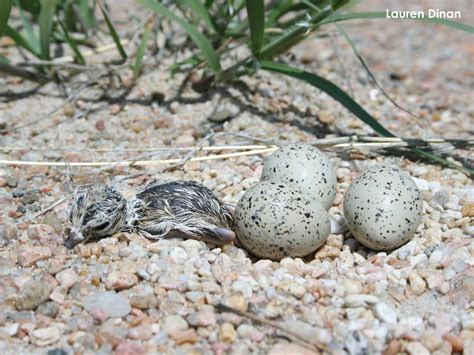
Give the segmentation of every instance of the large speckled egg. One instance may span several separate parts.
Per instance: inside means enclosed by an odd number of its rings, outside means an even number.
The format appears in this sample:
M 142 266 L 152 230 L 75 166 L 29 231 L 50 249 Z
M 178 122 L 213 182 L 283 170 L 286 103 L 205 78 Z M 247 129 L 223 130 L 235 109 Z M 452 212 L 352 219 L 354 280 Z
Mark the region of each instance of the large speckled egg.
M 406 173 L 392 167 L 382 166 L 368 169 L 353 181 L 346 192 L 344 198 L 344 215 L 349 229 L 356 239 L 367 247 L 376 250 L 389 250 L 400 246 L 411 239 L 421 221 L 422 215 L 422 202 L 419 191 L 414 181 Z
M 302 191 L 291 185 L 275 181 L 263 181 L 246 192 L 238 202 L 235 213 L 236 230 L 238 239 L 245 248 L 252 253 L 262 258 L 279 259 L 286 257 L 303 257 L 314 251 L 324 243 L 330 232 L 330 222 L 328 213 L 323 206 L 312 197 L 308 198 Z
M 262 172 L 261 179 L 265 181 L 267 180 L 280 181 L 289 184 L 293 184 L 319 201 L 326 209 L 330 208 L 336 194 L 336 187 L 337 179 L 335 171 L 331 163 L 326 155 L 316 148 L 310 145 L 297 143 L 284 146 L 279 149 L 266 159 Z

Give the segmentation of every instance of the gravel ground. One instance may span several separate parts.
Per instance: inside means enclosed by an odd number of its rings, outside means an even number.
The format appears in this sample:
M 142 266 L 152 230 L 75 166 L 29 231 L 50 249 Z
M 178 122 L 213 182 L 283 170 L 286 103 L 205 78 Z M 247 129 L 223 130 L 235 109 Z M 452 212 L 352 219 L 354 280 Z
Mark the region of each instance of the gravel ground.
M 362 150 L 339 153 L 327 152 L 338 172 L 338 193 L 331 209 L 332 232 L 324 246 L 304 259 L 258 260 L 232 244 L 219 248 L 192 240 L 170 239 L 153 242 L 127 232 L 68 250 L 62 244 L 67 231 L 67 204 L 58 205 L 52 212 L 29 221 L 37 213 L 68 193 L 63 168 L 0 166 L 0 353 L 7 354 L 51 353 L 122 354 L 166 353 L 181 354 L 244 354 L 249 353 L 310 354 L 319 352 L 307 348 L 303 339 L 317 344 L 321 352 L 333 354 L 395 353 L 430 354 L 468 353 L 474 349 L 474 186 L 472 180 L 459 171 Z M 183 75 L 171 76 L 166 69 L 174 60 L 166 55 L 156 70 L 148 70 L 124 99 L 94 102 L 105 90 L 95 89 L 82 93 L 80 100 L 32 126 L 1 136 L 0 145 L 13 148 L 0 153 L 0 159 L 39 161 L 103 161 L 128 159 L 139 155 L 127 147 L 191 147 L 212 130 L 292 142 L 372 132 L 323 93 L 303 84 L 265 73 L 246 81 L 253 92 L 242 92 L 231 88 L 201 96 L 187 89 L 181 98 L 176 97 Z M 470 97 L 473 83 L 472 48 L 466 33 L 417 23 L 401 26 L 393 22 L 375 22 L 347 25 L 348 31 L 387 92 L 422 118 L 416 120 L 392 106 L 371 83 L 343 39 L 330 33 L 328 37 L 311 39 L 294 49 L 290 60 L 331 79 L 350 92 L 391 130 L 404 137 L 473 138 L 474 106 Z M 342 216 L 342 197 L 349 184 L 361 171 L 377 164 L 394 165 L 410 173 L 423 194 L 423 220 L 413 240 L 392 252 L 374 252 L 360 245 L 347 231 Z M 199 181 L 216 192 L 226 202 L 236 204 L 242 194 L 259 181 L 264 155 L 188 163 L 182 169 L 159 177 Z M 9 78 L 1 78 L 0 124 L 22 124 L 47 113 L 62 102 L 52 84 L 28 96 L 11 94 L 32 90 L 34 85 Z M 98 182 L 142 171 L 134 168 L 121 168 L 98 173 L 89 169 L 72 169 L 76 183 Z M 215 308 L 221 303 L 291 329 L 297 338 L 273 326 Z M 147 179 L 138 176 L 119 185 L 126 195 L 139 188 Z M 217 139 L 216 143 L 231 144 L 241 141 L 231 136 Z M 155 153 L 153 159 L 176 157 L 177 152 Z M 25 149 L 30 146 L 71 149 L 40 151 Z M 121 151 L 83 151 L 87 148 L 117 148 Z M 130 80 L 130 73 L 124 71 L 121 78 Z M 458 3 L 468 9 L 468 0 Z

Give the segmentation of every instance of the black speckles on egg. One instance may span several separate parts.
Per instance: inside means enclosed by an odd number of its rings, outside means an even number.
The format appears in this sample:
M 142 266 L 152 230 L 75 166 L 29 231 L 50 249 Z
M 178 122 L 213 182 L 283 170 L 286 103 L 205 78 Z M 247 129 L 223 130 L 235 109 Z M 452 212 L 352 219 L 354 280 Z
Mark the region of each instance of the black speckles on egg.
M 239 201 L 235 213 L 236 231 L 239 240 L 246 249 L 259 257 L 273 259 L 280 259 L 284 257 L 301 257 L 311 253 L 323 244 L 330 232 L 329 214 L 321 204 L 313 200 L 306 198 L 303 192 L 292 185 L 271 181 L 263 181 L 246 192 Z
M 408 241 L 412 237 L 421 221 L 422 213 L 422 202 L 419 191 L 415 183 L 406 173 L 392 167 L 375 167 L 364 172 L 350 185 L 344 197 L 344 214 L 348 227 L 355 238 L 367 247 L 377 250 L 389 250 L 400 246 Z
M 320 151 L 316 148 L 310 145 L 297 143 L 284 146 L 279 149 L 266 159 L 262 173 L 261 180 L 266 181 L 273 180 L 295 185 L 300 189 L 318 199 L 326 209 L 330 208 L 336 193 L 336 184 L 337 180 L 335 171 L 332 166 L 328 158 Z

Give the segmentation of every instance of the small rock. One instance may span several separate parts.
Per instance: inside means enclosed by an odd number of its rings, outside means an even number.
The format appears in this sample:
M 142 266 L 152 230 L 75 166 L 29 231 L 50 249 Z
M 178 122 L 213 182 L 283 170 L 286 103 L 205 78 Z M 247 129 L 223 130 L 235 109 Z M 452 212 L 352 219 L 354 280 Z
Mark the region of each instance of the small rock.
M 474 202 L 469 202 L 465 204 L 464 205 L 461 210 L 462 215 L 465 217 L 474 217 Z
M 0 247 L 6 246 L 10 241 L 17 238 L 18 231 L 17 227 L 13 224 L 4 224 L 0 226 Z
M 317 355 L 318 353 L 307 348 L 294 343 L 276 343 L 276 344 L 272 346 L 268 352 L 268 355 L 287 355 L 291 354 L 306 355 Z
M 61 304 L 64 303 L 67 292 L 67 288 L 62 287 L 58 286 L 59 287 L 54 288 L 52 292 L 50 293 L 49 298 L 57 303 Z
M 146 354 L 145 348 L 140 344 L 135 342 L 128 341 L 124 341 L 124 342 L 119 343 L 114 352 L 114 355 L 142 355 Z
M 299 284 L 292 280 L 288 279 L 284 279 L 278 284 L 277 288 L 299 299 L 303 297 L 306 292 L 306 291 L 305 287 Z
M 432 331 L 425 331 L 421 336 L 421 341 L 424 346 L 431 352 L 433 352 L 443 346 L 443 339 L 436 333 Z
M 232 118 L 233 114 L 229 109 L 226 109 L 224 108 L 212 114 L 208 117 L 208 120 L 211 122 L 218 123 L 222 123 Z
M 194 312 L 189 315 L 187 319 L 189 324 L 193 326 L 204 327 L 208 326 L 212 326 L 216 324 L 216 317 L 214 312 L 210 310 L 201 310 L 203 311 Z
M 384 350 L 383 355 L 395 355 L 399 354 L 401 345 L 400 346 L 400 342 L 397 340 L 394 339 L 390 341 L 387 346 Z
M 237 333 L 233 325 L 227 322 L 224 322 L 220 327 L 219 332 L 219 336 L 220 340 L 226 342 L 231 343 L 235 341 L 237 336 Z
M 154 293 L 152 287 L 142 285 L 138 285 L 138 286 L 132 289 L 130 293 L 129 300 L 130 298 L 130 303 L 133 307 L 138 308 L 143 310 L 153 308 L 159 305 L 159 299 Z
M 170 315 L 163 319 L 161 323 L 161 327 L 163 331 L 169 335 L 177 333 L 177 332 L 185 330 L 189 328 L 189 326 L 185 319 L 183 317 L 176 315 Z
M 29 192 L 25 194 L 22 199 L 23 204 L 28 205 L 32 204 L 38 200 L 38 195 L 33 193 L 32 193 Z
M 344 344 L 345 348 L 348 352 L 348 353 L 352 355 L 367 354 L 369 353 L 368 348 L 368 341 L 366 337 L 358 331 L 351 331 L 346 337 Z
M 345 297 L 345 299 L 344 306 L 347 307 L 351 308 L 360 307 L 364 307 L 367 305 L 375 304 L 378 302 L 378 298 L 376 296 L 363 294 L 358 294 L 356 295 L 349 295 Z
M 108 289 L 121 290 L 129 288 L 133 286 L 138 283 L 138 277 L 134 274 L 130 272 L 120 271 L 114 271 L 108 275 L 104 286 Z
M 409 354 L 414 355 L 430 355 L 430 353 L 426 347 L 424 347 L 422 343 L 415 341 L 416 342 L 411 342 L 406 345 L 406 349 Z
M 34 310 L 41 304 L 49 299 L 49 295 L 52 289 L 51 285 L 40 281 L 34 280 L 30 280 L 20 289 L 16 298 L 15 305 L 18 310 Z
M 45 328 L 36 329 L 30 334 L 32 343 L 37 346 L 46 346 L 55 343 L 60 340 L 63 334 L 63 325 L 56 324 L 49 327 Z
M 412 292 L 416 295 L 421 295 L 426 289 L 426 284 L 424 280 L 415 272 L 411 272 L 413 273 L 410 273 L 408 278 Z
M 242 312 L 246 312 L 247 311 L 248 303 L 245 298 L 240 294 L 234 294 L 226 300 L 225 304 L 230 307 L 238 310 Z
M 79 276 L 74 270 L 70 269 L 66 269 L 64 270 L 59 272 L 55 277 L 61 286 L 67 289 L 69 289 L 77 283 L 81 281 Z
M 380 302 L 380 303 L 375 304 L 373 308 L 373 312 L 374 314 L 380 321 L 391 324 L 393 325 L 397 323 L 397 315 L 395 311 L 388 305 L 385 303 Z
M 453 352 L 462 352 L 464 348 L 464 345 L 462 340 L 460 337 L 453 334 L 448 333 L 448 334 L 443 335 L 443 339 L 449 342 L 451 344 Z
M 331 112 L 320 110 L 317 115 L 319 121 L 326 124 L 330 124 L 334 122 L 335 121 L 335 117 Z
M 28 267 L 34 265 L 37 261 L 47 259 L 51 257 L 52 255 L 50 248 L 42 246 L 25 246 L 20 249 L 18 256 L 18 261 L 20 265 L 24 267 Z
M 42 245 L 46 245 L 50 244 L 54 240 L 59 241 L 60 237 L 56 233 L 52 226 L 45 224 L 36 224 L 28 226 L 28 236 L 30 240 L 34 240 L 38 241 Z
M 24 189 L 18 188 L 16 188 L 12 190 L 12 196 L 16 198 L 20 198 L 24 196 L 26 192 Z
M 97 130 L 101 131 L 105 129 L 105 121 L 102 119 L 98 119 L 96 122 L 95 126 Z
M 175 342 L 178 346 L 179 345 L 187 343 L 193 344 L 199 341 L 199 337 L 194 329 L 185 329 L 187 330 L 182 330 L 175 332 L 177 333 L 172 333 L 171 337 Z
M 12 176 L 8 176 L 6 177 L 7 183 L 7 185 L 12 188 L 15 188 L 18 184 L 18 179 L 16 177 Z
M 83 304 L 84 308 L 90 312 L 95 309 L 100 308 L 106 313 L 108 317 L 121 317 L 125 316 L 131 312 L 131 307 L 127 300 L 122 296 L 114 292 L 106 291 L 99 291 L 101 292 L 96 292 L 89 295 L 83 299 Z
M 52 302 L 47 302 L 40 304 L 37 308 L 35 313 L 38 314 L 46 316 L 51 318 L 55 318 L 58 313 L 60 307 L 58 303 Z

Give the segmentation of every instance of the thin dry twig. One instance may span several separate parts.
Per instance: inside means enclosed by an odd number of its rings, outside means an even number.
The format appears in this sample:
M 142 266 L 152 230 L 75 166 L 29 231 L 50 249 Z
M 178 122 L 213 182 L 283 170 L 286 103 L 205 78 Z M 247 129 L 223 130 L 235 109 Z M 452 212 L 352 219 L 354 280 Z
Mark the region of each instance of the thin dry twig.
M 118 167 L 131 166 L 146 166 L 182 163 L 184 159 L 177 158 L 172 159 L 156 160 L 139 160 L 125 161 L 91 162 L 38 162 L 30 161 L 8 160 L 0 160 L 0 165 L 31 166 L 54 166 L 65 167 L 69 166 L 74 167 L 85 167 L 89 166 L 96 167 L 103 167 L 105 166 L 109 168 L 114 166 Z M 205 156 L 187 159 L 186 161 L 201 161 L 221 159 L 252 155 L 262 154 L 275 151 L 278 147 L 274 147 L 270 148 L 240 152 Z
M 48 207 L 44 209 L 38 213 L 27 220 L 27 222 L 29 222 L 45 214 L 53 209 L 57 206 L 61 204 L 67 200 L 72 197 L 72 195 L 68 195 L 58 200 L 54 203 Z
M 312 350 L 321 351 L 327 350 L 325 346 L 321 344 L 310 341 L 277 322 L 274 322 L 264 318 L 259 317 L 251 313 L 239 310 L 229 306 L 220 303 L 215 306 L 219 311 L 224 312 L 228 312 L 233 313 L 242 317 L 245 317 L 259 323 L 270 326 L 279 330 L 298 340 L 302 345 Z

